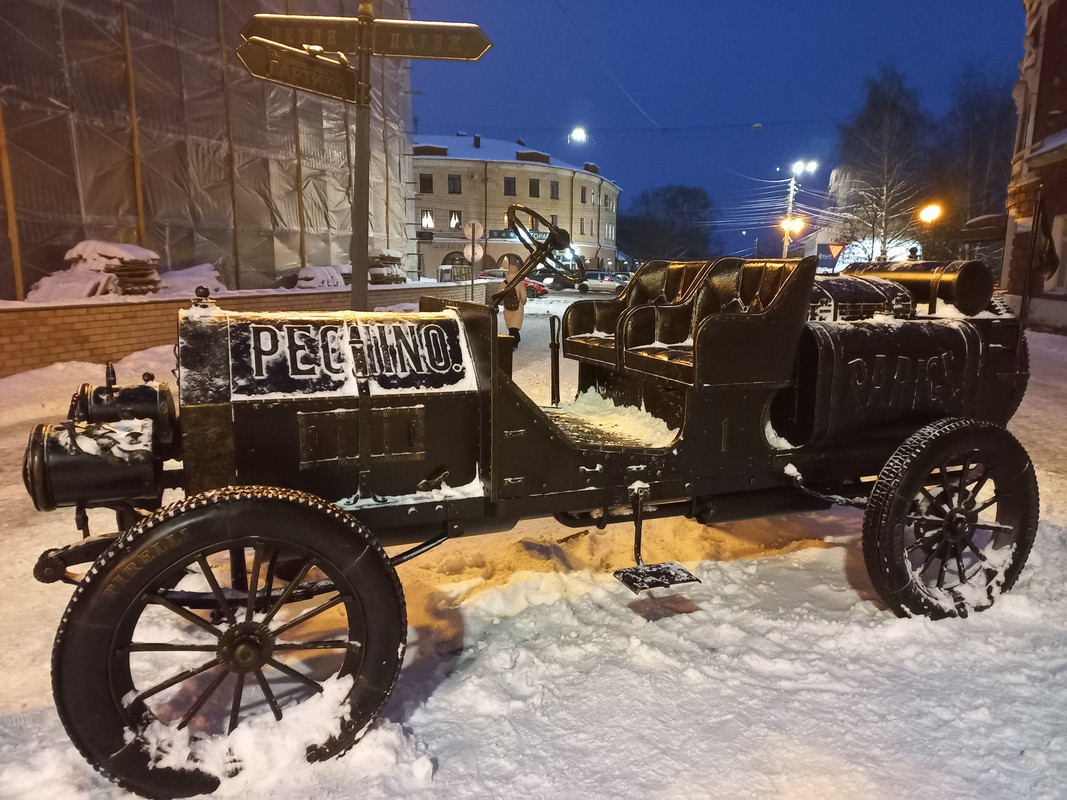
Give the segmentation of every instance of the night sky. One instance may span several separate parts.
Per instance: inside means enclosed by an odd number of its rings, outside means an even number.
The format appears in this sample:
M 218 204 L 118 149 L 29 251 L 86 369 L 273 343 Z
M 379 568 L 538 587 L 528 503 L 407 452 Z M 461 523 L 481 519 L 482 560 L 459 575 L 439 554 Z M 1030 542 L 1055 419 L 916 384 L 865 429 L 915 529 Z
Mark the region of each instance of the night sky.
M 756 217 L 773 226 L 784 214 L 786 187 L 769 181 L 788 178 L 789 165 L 800 158 L 818 160 L 820 169 L 803 183 L 805 190 L 824 191 L 835 160 L 836 130 L 863 103 L 864 83 L 882 63 L 896 66 L 919 93 L 924 110 L 940 115 L 949 105 L 954 77 L 970 63 L 1011 87 L 1023 49 L 1024 11 L 1021 0 L 752 0 L 737 2 L 682 0 L 638 3 L 631 0 L 546 0 L 524 3 L 507 0 L 412 0 L 412 19 L 478 23 L 494 44 L 478 63 L 412 62 L 413 107 L 417 134 L 477 133 L 491 138 L 516 139 L 574 165 L 590 161 L 623 189 L 622 210 L 639 192 L 671 183 L 705 187 L 718 207 L 719 233 L 727 251 L 749 249 L 754 235 L 781 237 L 774 230 L 757 231 Z M 586 144 L 567 143 L 568 133 L 581 124 L 591 136 Z M 804 194 L 800 200 L 817 206 L 818 195 Z

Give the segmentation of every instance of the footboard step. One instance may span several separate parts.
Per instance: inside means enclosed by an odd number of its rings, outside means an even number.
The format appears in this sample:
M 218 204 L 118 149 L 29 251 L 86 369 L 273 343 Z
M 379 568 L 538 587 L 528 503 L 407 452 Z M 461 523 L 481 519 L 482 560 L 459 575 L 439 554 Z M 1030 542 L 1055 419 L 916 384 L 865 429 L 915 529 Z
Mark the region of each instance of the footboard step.
M 656 564 L 644 564 L 617 570 L 613 573 L 615 577 L 636 594 L 649 589 L 667 587 L 674 585 L 692 582 L 701 582 L 695 576 L 679 563 L 670 561 Z

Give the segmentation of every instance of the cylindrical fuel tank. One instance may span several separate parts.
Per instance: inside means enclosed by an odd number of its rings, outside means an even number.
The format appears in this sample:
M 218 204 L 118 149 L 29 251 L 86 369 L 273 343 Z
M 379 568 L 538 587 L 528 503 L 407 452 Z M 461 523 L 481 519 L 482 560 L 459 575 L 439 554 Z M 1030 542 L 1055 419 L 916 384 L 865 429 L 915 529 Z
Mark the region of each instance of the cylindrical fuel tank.
M 980 346 L 977 330 L 965 320 L 899 320 L 842 322 L 808 322 L 800 341 L 796 385 L 778 394 L 771 408 L 771 422 L 775 431 L 796 446 L 817 442 L 861 442 L 871 429 L 891 433 L 896 425 L 912 431 L 927 422 L 948 416 L 971 416 L 975 405 Z
M 68 420 L 79 422 L 101 423 L 135 419 L 149 419 L 153 421 L 153 431 L 159 442 L 169 444 L 174 440 L 176 432 L 175 403 L 168 384 L 154 381 L 151 375 L 146 372 L 144 384 L 127 386 L 99 386 L 94 388 L 88 383 L 82 384 L 72 398 Z
M 843 321 L 869 319 L 877 315 L 885 315 L 900 319 L 908 319 L 914 315 L 913 301 L 910 293 L 900 284 L 877 277 L 853 275 L 836 275 L 832 276 L 817 276 L 812 291 L 809 319 L 820 321 Z
M 937 299 L 953 304 L 962 314 L 973 315 L 985 309 L 991 300 L 994 288 L 994 279 L 988 267 L 982 261 L 901 261 L 897 262 L 859 262 L 849 265 L 841 274 L 883 278 L 904 286 L 912 295 L 916 304 L 928 303 L 930 314 L 935 313 Z
M 153 424 L 151 420 L 139 419 L 99 423 L 68 422 L 56 425 L 40 424 L 33 429 L 26 450 L 23 467 L 24 483 L 37 509 L 43 511 L 83 503 L 90 506 L 119 501 L 152 498 L 158 496 L 161 486 L 162 461 L 153 450 Z

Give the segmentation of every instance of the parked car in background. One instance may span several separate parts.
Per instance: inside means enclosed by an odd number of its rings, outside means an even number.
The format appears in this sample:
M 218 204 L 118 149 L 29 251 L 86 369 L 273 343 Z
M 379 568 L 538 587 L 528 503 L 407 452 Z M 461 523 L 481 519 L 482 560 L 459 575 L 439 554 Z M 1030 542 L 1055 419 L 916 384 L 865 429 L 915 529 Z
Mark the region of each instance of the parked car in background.
M 604 271 L 586 270 L 586 281 L 590 291 L 599 292 L 607 292 L 616 294 L 620 293 L 628 281 L 621 278 L 615 273 Z
M 527 277 L 541 283 L 551 289 L 557 291 L 568 289 L 575 289 L 582 293 L 588 292 L 589 288 L 586 281 L 580 281 L 555 269 L 548 267 L 540 267 L 531 271 Z
M 548 293 L 549 289 L 546 284 L 536 280 L 526 279 L 524 282 L 526 295 L 527 299 L 534 299 L 542 296 Z M 486 270 L 480 273 L 479 277 L 483 279 L 488 279 L 499 280 L 503 282 L 506 278 L 506 270 L 497 268 Z

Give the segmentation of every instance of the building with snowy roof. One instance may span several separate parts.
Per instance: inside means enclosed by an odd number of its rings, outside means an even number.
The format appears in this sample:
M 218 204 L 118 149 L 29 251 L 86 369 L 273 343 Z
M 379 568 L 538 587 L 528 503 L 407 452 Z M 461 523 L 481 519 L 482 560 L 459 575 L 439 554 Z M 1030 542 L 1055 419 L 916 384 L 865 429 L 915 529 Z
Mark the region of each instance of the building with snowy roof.
M 479 271 L 523 259 L 528 252 L 507 227 L 504 213 L 513 202 L 525 205 L 571 233 L 572 247 L 555 255 L 564 264 L 583 256 L 589 269 L 612 269 L 616 262 L 616 232 L 619 186 L 600 174 L 596 164 L 572 165 L 518 142 L 496 140 L 474 135 L 458 134 L 454 136 L 415 136 L 413 152 L 415 231 L 420 273 L 434 278 L 440 265 L 452 266 L 456 279 L 467 275 L 472 261 L 464 255 L 464 247 L 472 242 L 464 235 L 464 223 L 471 220 L 481 223 L 485 231 L 477 243 L 483 247 L 483 256 L 475 258 Z M 525 219 L 535 236 L 539 233 L 530 221 Z

